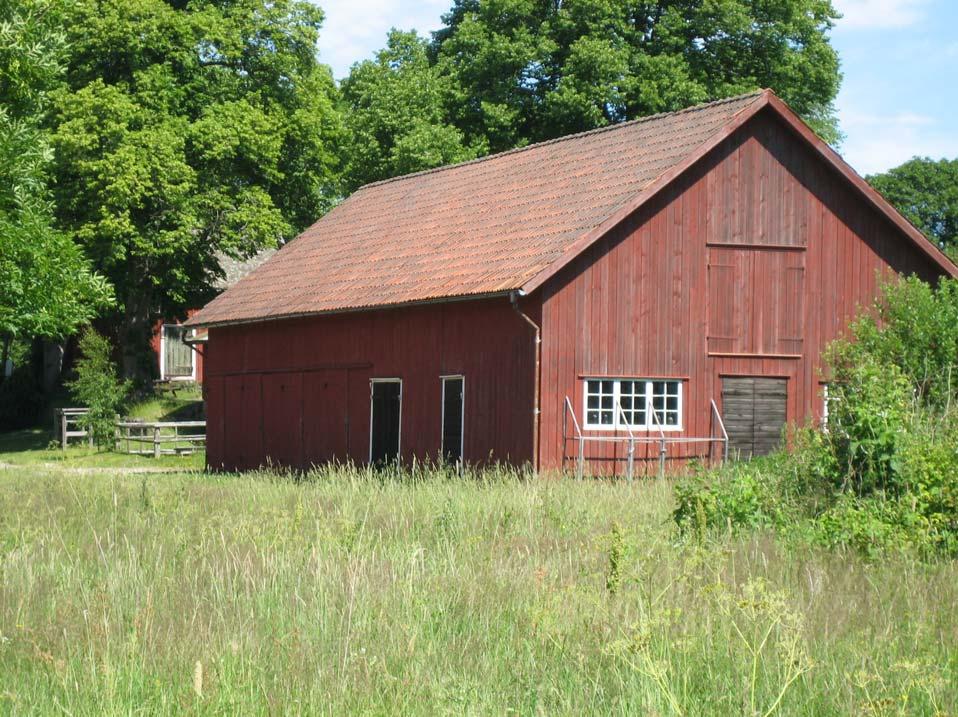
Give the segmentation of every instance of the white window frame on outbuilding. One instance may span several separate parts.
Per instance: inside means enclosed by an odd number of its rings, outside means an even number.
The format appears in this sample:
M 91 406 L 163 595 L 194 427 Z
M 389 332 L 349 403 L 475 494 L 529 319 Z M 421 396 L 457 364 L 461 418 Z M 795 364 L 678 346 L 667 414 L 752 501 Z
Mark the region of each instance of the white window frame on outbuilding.
M 587 377 L 583 381 L 583 403 L 584 429 L 589 430 L 619 431 L 623 429 L 674 432 L 683 430 L 684 380 L 671 378 L 652 379 L 635 378 Z M 669 398 L 675 399 L 674 407 L 668 408 Z M 669 415 L 674 416 L 675 423 L 666 423 Z M 653 411 L 658 417 L 658 423 L 653 418 Z
M 160 344 L 159 367 L 160 379 L 164 381 L 197 381 L 197 362 L 196 351 L 190 345 L 191 373 L 188 375 L 166 376 L 166 354 L 167 332 L 168 327 L 177 329 L 182 328 L 181 324 L 170 322 L 163 322 L 160 327 Z M 190 329 L 190 335 L 195 335 L 196 329 Z

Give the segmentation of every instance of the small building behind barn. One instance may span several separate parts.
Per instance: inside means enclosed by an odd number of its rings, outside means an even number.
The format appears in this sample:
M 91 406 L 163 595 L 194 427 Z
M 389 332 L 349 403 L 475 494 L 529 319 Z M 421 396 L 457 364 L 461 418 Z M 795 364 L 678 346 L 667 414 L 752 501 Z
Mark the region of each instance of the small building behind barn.
M 582 450 L 590 473 L 621 472 L 628 461 L 656 465 L 664 444 L 668 459 L 714 458 L 717 439 L 727 432 L 733 454 L 764 454 L 778 444 L 785 424 L 818 418 L 823 408 L 822 352 L 858 310 L 874 301 L 883 277 L 912 273 L 928 281 L 957 274 L 955 266 L 869 186 L 769 90 L 558 139 L 469 162 L 364 186 L 187 322 L 206 329 L 207 462 L 214 469 L 245 469 L 270 464 L 302 468 L 328 461 L 499 460 L 549 470 L 572 466 Z
M 198 309 L 190 308 L 180 317 L 171 316 L 157 320 L 154 325 L 150 345 L 155 357 L 157 374 L 160 382 L 203 382 L 204 368 L 202 346 L 206 343 L 207 335 L 205 330 L 185 326 L 184 321 L 195 315 Z M 271 257 L 277 250 L 273 248 L 266 248 L 249 257 L 237 258 L 220 253 L 215 257 L 219 268 L 219 277 L 212 286 L 216 292 L 223 292 L 233 285 Z

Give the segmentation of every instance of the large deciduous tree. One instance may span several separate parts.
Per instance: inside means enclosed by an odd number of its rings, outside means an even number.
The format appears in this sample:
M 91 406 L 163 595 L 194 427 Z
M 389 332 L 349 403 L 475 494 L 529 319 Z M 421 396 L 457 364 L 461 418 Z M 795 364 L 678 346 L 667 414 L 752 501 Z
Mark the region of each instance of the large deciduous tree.
M 838 56 L 827 38 L 837 14 L 828 0 L 566 0 L 456 0 L 431 46 L 440 68 L 457 79 L 464 100 L 454 109 L 457 123 L 469 139 L 481 135 L 494 151 L 672 109 L 770 86 L 831 142 L 839 137 L 832 103 L 840 85 Z
M 110 289 L 103 278 L 94 274 L 79 248 L 65 234 L 55 230 L 47 176 L 52 155 L 48 138 L 41 127 L 48 108 L 48 93 L 60 77 L 63 40 L 48 0 L 0 0 L 0 382 L 12 339 L 59 338 L 68 335 L 110 301 Z
M 381 179 L 473 158 L 487 149 L 481 140 L 474 146 L 467 146 L 461 131 L 447 120 L 448 108 L 458 101 L 455 84 L 428 60 L 428 42 L 415 33 L 392 30 L 389 35 L 386 48 L 380 51 L 375 59 L 356 64 L 342 84 L 343 98 L 348 108 L 347 119 L 350 137 L 347 152 L 347 183 L 350 188 Z
M 886 197 L 896 208 L 930 239 L 946 250 L 952 258 L 958 257 L 958 159 L 952 160 L 943 159 L 936 161 L 929 158 L 917 157 L 885 173 L 868 177 L 868 181 Z
M 146 350 L 155 315 L 170 313 L 208 299 L 218 271 L 217 252 L 246 256 L 291 236 L 330 207 L 339 194 L 337 150 L 344 133 L 330 69 L 318 63 L 316 46 L 323 12 L 304 0 L 76 0 L 63 10 L 70 50 L 66 88 L 58 94 L 55 141 L 57 160 L 57 202 L 60 221 L 116 288 L 120 307 L 116 322 L 126 375 L 144 379 L 152 369 Z
M 375 63 L 357 64 L 344 84 L 351 109 L 365 120 L 373 117 L 374 141 L 366 141 L 361 130 L 362 166 L 375 169 L 360 173 L 365 180 L 430 166 L 441 158 L 441 151 L 402 166 L 393 160 L 396 145 L 427 127 L 434 144 L 470 152 L 497 151 L 770 86 L 830 142 L 840 139 L 832 103 L 840 85 L 839 60 L 827 37 L 837 15 L 830 0 L 478 0 L 456 0 L 429 46 L 428 67 L 411 43 L 397 53 L 396 34 Z M 408 89 L 423 78 L 437 91 L 416 93 Z M 454 150 L 442 159 L 458 159 Z

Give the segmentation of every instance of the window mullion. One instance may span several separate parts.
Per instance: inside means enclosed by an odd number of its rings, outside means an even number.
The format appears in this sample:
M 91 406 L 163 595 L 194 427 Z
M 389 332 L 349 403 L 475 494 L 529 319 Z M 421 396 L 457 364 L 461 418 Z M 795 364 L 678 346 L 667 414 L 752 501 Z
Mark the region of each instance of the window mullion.
M 620 405 L 621 383 L 618 379 L 613 382 L 613 430 L 620 430 Z

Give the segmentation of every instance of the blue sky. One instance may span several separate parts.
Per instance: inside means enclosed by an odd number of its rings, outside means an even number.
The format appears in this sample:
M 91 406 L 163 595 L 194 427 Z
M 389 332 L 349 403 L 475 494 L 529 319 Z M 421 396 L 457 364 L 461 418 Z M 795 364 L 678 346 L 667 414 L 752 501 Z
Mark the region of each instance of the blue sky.
M 852 166 L 863 174 L 887 170 L 916 155 L 958 159 L 958 37 L 953 30 L 958 24 L 958 0 L 832 0 L 844 17 L 832 32 L 832 40 L 841 57 L 844 79 L 837 103 L 841 126 L 847 138 L 839 149 Z M 320 58 L 332 66 L 337 80 L 347 74 L 352 63 L 369 57 L 384 44 L 388 28 L 417 29 L 422 35 L 439 28 L 441 15 L 451 4 L 451 0 L 318 0 L 327 14 L 320 41 Z

